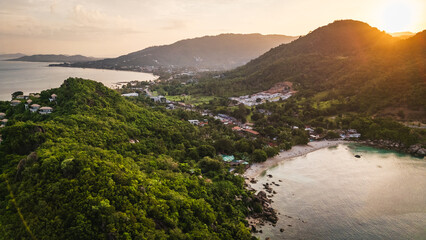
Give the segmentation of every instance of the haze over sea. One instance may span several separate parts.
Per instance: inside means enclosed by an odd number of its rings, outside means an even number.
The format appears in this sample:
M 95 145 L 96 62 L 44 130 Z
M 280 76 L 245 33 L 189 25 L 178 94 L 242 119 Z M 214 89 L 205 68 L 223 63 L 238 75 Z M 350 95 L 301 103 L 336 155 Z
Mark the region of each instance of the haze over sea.
M 106 86 L 113 87 L 120 82 L 129 82 L 134 80 L 143 81 L 148 81 L 156 79 L 154 75 L 146 73 L 97 69 L 65 68 L 67 67 L 48 67 L 49 63 L 41 62 L 26 62 L 4 61 L 0 61 L 0 100 L 11 100 L 11 94 L 16 91 L 22 91 L 26 94 L 59 87 L 63 82 L 65 80 L 70 77 L 79 77 L 93 80 L 101 82 Z

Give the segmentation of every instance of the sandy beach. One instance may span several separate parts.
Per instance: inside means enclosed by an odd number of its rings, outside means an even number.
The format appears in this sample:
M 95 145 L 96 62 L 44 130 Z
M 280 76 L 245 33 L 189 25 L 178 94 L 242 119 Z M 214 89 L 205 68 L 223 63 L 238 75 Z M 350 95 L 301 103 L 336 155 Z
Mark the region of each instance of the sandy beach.
M 342 143 L 346 143 L 349 141 L 337 140 L 335 141 L 323 141 L 311 142 L 306 145 L 300 145 L 292 147 L 291 149 L 287 151 L 281 152 L 276 156 L 265 161 L 266 162 L 252 164 L 246 171 L 244 174 L 244 177 L 251 178 L 255 178 L 261 174 L 264 170 L 268 169 L 277 164 L 281 162 L 295 157 L 302 156 L 314 151 L 324 148 L 337 145 Z

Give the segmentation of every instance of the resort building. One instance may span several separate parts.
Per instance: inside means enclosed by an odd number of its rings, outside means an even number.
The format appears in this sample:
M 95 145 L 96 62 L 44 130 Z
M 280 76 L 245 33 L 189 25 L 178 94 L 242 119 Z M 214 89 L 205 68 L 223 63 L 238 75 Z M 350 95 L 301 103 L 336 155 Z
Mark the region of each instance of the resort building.
M 2 119 L 0 122 L 2 127 L 6 126 L 6 125 L 8 121 L 8 119 Z
M 123 94 L 120 96 L 129 97 L 138 97 L 139 95 L 139 93 L 133 92 L 135 93 L 129 93 Z
M 49 107 L 42 107 L 39 109 L 39 113 L 44 115 L 45 114 L 49 114 L 53 112 L 53 108 Z
M 11 102 L 11 106 L 15 107 L 16 106 L 20 104 L 22 102 L 19 100 L 12 100 Z
M 40 107 L 40 105 L 36 104 L 32 104 L 30 107 L 30 112 L 32 112 L 33 113 L 38 111 Z
M 188 120 L 188 122 L 194 125 L 199 125 L 200 123 L 200 121 L 198 120 Z
M 50 99 L 49 97 L 49 101 L 51 102 L 56 101 L 57 97 L 57 95 L 56 94 L 52 94 L 51 97 Z

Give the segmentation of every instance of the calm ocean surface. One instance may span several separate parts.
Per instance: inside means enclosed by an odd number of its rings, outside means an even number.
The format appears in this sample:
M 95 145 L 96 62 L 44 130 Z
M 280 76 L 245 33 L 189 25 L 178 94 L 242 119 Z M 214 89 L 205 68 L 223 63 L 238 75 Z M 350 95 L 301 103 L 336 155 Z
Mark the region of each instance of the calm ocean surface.
M 16 91 L 22 91 L 26 94 L 52 88 L 57 88 L 69 77 L 79 77 L 102 82 L 105 86 L 112 87 L 117 83 L 122 82 L 127 82 L 135 80 L 144 81 L 153 80 L 157 78 L 154 75 L 147 73 L 94 69 L 71 68 L 61 67 L 48 67 L 49 63 L 0 61 L 0 100 L 11 100 L 11 94 Z
M 273 175 L 273 179 L 261 175 L 257 184 L 253 184 L 254 188 L 259 190 L 263 188 L 262 184 L 274 182 L 281 186 L 271 186 L 277 193 L 272 198 L 274 202 L 273 207 L 280 213 L 278 222 L 275 228 L 269 225 L 262 227 L 263 234 L 255 234 L 262 239 L 269 237 L 273 239 L 383 239 L 389 240 L 414 239 L 426 239 L 426 159 L 419 159 L 389 151 L 375 149 L 358 145 L 350 144 L 320 150 L 283 162 L 265 172 Z M 354 154 L 359 154 L 362 158 L 355 158 Z M 282 227 L 285 232 L 279 232 Z

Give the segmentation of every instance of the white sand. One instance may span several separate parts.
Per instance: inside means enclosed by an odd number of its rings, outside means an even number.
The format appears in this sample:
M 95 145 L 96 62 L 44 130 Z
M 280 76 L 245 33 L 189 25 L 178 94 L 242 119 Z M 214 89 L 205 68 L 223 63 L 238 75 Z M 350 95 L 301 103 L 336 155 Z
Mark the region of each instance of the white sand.
M 324 148 L 337 145 L 343 143 L 347 143 L 347 141 L 339 140 L 335 141 L 323 141 L 311 142 L 306 145 L 300 145 L 292 147 L 291 149 L 287 151 L 281 152 L 276 156 L 265 161 L 266 162 L 252 164 L 246 171 L 244 174 L 244 177 L 251 178 L 255 178 L 259 176 L 263 171 L 268 169 L 272 167 L 285 160 L 305 155 L 311 152 Z

